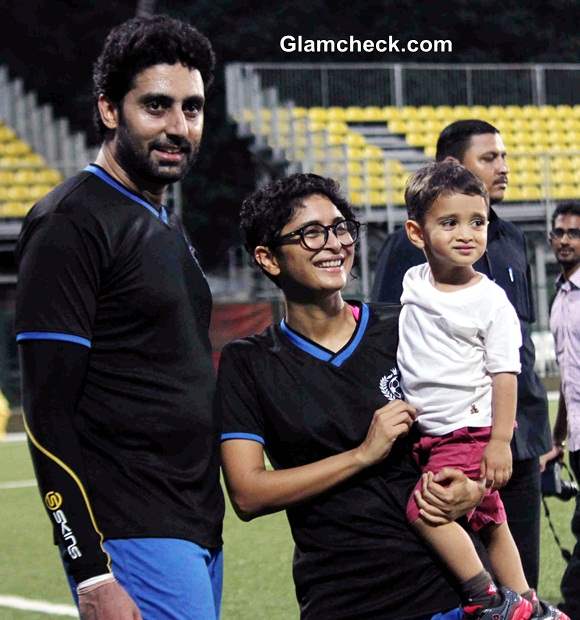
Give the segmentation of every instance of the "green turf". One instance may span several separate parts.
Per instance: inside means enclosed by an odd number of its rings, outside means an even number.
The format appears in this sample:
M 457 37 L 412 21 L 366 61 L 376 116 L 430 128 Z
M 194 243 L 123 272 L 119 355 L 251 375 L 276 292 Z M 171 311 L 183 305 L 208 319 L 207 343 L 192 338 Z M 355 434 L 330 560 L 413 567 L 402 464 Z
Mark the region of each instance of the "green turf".
M 298 617 L 291 576 L 292 547 L 288 528 L 284 514 L 270 515 L 249 523 L 240 522 L 228 505 L 224 530 L 225 550 L 225 576 L 222 620 L 291 620 Z M 59 603 L 70 604 L 70 597 L 57 554 L 51 542 L 50 527 L 35 487 L 22 489 L 0 489 L 0 500 L 2 508 L 0 523 L 0 595 L 13 595 Z M 559 582 L 565 566 L 544 520 L 542 528 L 542 567 L 540 592 L 543 597 L 555 601 L 559 601 Z M 33 473 L 25 443 L 0 444 L 0 482 L 32 479 Z M 574 503 L 551 499 L 549 505 L 556 528 L 565 547 L 571 548 L 573 540 L 569 525 Z M 48 615 L 0 608 L 0 619 L 5 620 L 46 620 Z

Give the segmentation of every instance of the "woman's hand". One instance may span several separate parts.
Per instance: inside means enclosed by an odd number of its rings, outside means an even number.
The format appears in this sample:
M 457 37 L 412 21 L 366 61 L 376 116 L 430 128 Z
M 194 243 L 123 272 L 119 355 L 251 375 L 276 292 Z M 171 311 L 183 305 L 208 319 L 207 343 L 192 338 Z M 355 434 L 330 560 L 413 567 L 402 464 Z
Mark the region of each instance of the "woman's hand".
M 462 472 L 453 468 L 445 467 L 436 474 L 429 472 L 423 474 L 423 485 L 422 490 L 415 493 L 421 516 L 432 525 L 441 525 L 451 522 L 464 515 L 477 506 L 485 496 L 485 480 L 475 481 L 470 479 Z
M 375 411 L 365 439 L 361 445 L 356 449 L 356 456 L 364 468 L 373 465 L 383 460 L 389 454 L 395 441 L 408 433 L 416 417 L 416 409 L 406 402 L 401 400 L 395 400 Z

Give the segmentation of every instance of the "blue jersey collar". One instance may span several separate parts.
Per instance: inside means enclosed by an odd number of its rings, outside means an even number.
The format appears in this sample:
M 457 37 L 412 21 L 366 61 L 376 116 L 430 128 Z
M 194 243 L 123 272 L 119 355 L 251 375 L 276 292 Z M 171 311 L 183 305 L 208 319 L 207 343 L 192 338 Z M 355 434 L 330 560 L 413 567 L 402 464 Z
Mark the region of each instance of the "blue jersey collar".
M 329 362 L 333 365 L 339 367 L 355 352 L 365 333 L 368 324 L 369 316 L 369 310 L 367 305 L 363 303 L 361 306 L 361 313 L 356 327 L 354 336 L 346 347 L 337 353 L 333 353 L 302 336 L 287 325 L 284 319 L 281 320 L 279 326 L 284 335 L 297 347 L 312 356 L 322 361 Z
M 130 190 L 116 180 L 102 168 L 94 164 L 90 164 L 84 168 L 84 170 L 93 174 L 125 196 L 144 207 L 165 224 L 168 225 L 168 214 L 166 208 L 162 205 L 160 209 L 157 209 L 143 198 Z

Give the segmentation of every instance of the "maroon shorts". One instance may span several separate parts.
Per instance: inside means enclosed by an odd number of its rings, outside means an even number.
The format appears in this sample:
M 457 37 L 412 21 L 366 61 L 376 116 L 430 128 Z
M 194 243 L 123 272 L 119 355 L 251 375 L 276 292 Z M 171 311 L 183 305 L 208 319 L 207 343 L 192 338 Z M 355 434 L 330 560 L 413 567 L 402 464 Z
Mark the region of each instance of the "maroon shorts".
M 480 480 L 480 468 L 483 452 L 491 436 L 491 427 L 468 427 L 458 429 L 448 434 L 441 436 L 423 436 L 413 445 L 413 456 L 423 472 L 431 472 L 436 473 L 446 466 L 463 471 L 470 479 Z M 479 506 L 470 512 L 467 517 L 471 527 L 476 531 L 491 523 L 499 524 L 506 522 L 506 515 L 504 507 L 497 490 L 490 490 L 486 494 Z M 407 506 L 407 519 L 412 523 L 419 518 L 419 511 L 413 491 Z M 414 490 L 421 490 L 422 483 L 420 479 Z

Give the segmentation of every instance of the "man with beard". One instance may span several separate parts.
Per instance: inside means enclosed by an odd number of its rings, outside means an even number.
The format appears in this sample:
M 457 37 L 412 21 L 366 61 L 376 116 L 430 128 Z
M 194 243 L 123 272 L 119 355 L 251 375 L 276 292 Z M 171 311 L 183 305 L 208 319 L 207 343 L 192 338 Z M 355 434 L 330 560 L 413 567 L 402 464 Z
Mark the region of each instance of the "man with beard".
M 534 370 L 535 352 L 530 333 L 530 325 L 534 320 L 530 274 L 523 233 L 514 225 L 502 219 L 490 207 L 487 252 L 474 265 L 476 271 L 483 273 L 504 289 L 520 320 L 523 344 L 520 350 L 521 372 L 518 376 L 518 399 L 516 427 L 511 445 L 513 460 L 513 472 L 510 481 L 501 491 L 509 525 L 520 554 L 529 586 L 537 590 L 539 571 L 540 506 L 541 502 L 539 457 L 551 448 L 546 392 Z M 489 123 L 479 120 L 459 120 L 447 126 L 439 136 L 436 152 L 436 161 L 453 160 L 459 162 L 482 180 L 489 193 L 491 205 L 501 202 L 507 187 L 508 177 L 507 153 L 499 131 Z M 426 256 L 409 242 L 404 229 L 399 229 L 388 237 L 379 256 L 372 297 L 376 301 L 399 303 L 404 275 L 410 267 L 424 263 Z
M 215 619 L 219 614 L 222 569 L 221 530 L 224 506 L 219 482 L 218 441 L 219 426 L 212 413 L 214 382 L 208 334 L 212 297 L 194 251 L 176 215 L 162 205 L 167 185 L 181 179 L 193 164 L 202 136 L 205 94 L 213 79 L 214 55 L 209 41 L 192 26 L 165 16 L 132 19 L 111 31 L 93 71 L 96 119 L 103 143 L 95 162 L 51 192 L 34 207 L 25 220 L 17 249 L 19 268 L 16 325 L 21 360 L 25 422 L 39 487 L 82 619 L 108 620 L 161 619 Z
M 558 411 L 553 433 L 553 451 L 551 457 L 563 457 L 566 439 L 568 439 L 568 453 L 570 465 L 576 478 L 580 482 L 580 202 L 572 201 L 559 204 L 552 216 L 552 229 L 549 236 L 551 246 L 562 271 L 556 283 L 557 291 L 551 310 L 550 327 L 554 336 L 557 359 L 560 368 L 561 384 Z M 575 511 L 572 520 L 572 531 L 576 538 L 576 545 L 561 582 L 561 588 L 564 601 L 562 608 L 572 619 L 580 619 L 580 495 L 577 494 Z

